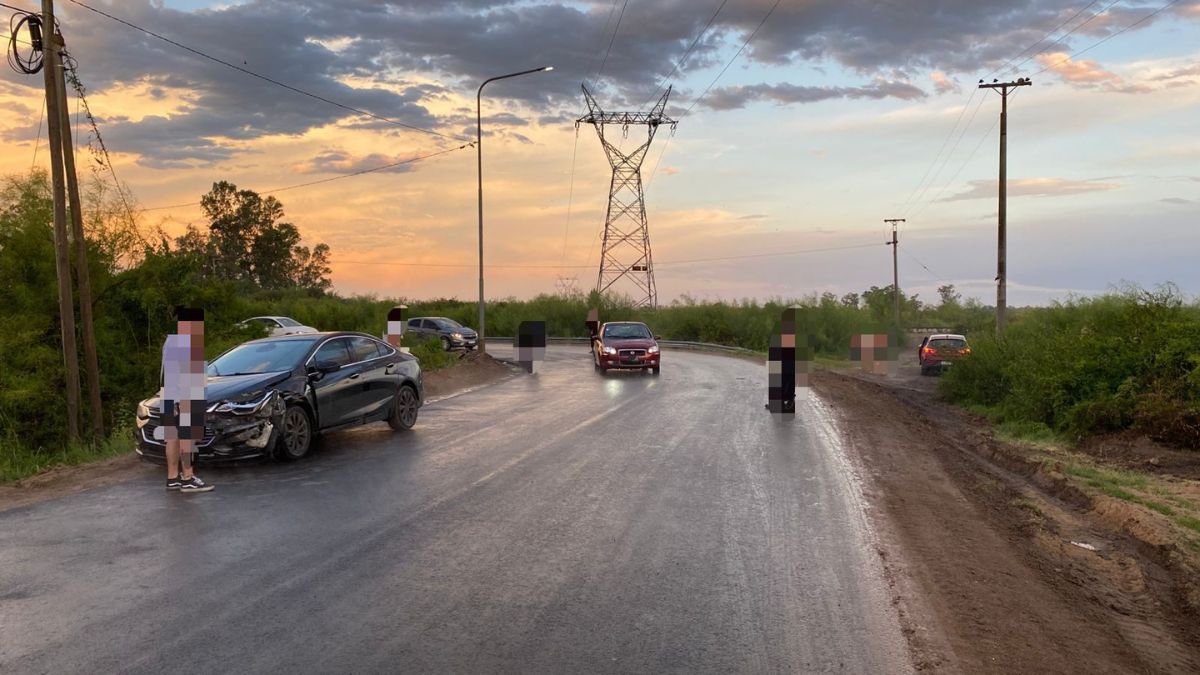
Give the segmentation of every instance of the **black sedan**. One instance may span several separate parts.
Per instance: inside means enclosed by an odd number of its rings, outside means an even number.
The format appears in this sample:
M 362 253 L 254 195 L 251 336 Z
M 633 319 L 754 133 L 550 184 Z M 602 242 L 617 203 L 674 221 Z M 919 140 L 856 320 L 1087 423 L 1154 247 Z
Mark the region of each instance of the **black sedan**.
M 195 445 L 199 461 L 244 459 L 273 456 L 293 461 L 307 455 L 317 433 L 384 420 L 397 431 L 413 427 L 423 400 L 423 385 L 419 360 L 363 333 L 327 332 L 266 338 L 247 342 L 230 349 L 208 364 L 206 389 L 207 409 L 204 439 Z M 157 433 L 160 416 L 161 391 L 137 405 L 137 451 L 144 458 L 161 463 L 165 458 L 165 445 Z

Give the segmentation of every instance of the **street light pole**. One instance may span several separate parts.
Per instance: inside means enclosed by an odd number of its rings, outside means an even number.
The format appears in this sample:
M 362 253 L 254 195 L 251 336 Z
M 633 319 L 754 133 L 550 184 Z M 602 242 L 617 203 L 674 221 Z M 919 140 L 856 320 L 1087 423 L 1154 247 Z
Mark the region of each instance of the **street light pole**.
M 478 341 L 477 345 L 480 353 L 486 353 L 484 277 L 483 216 L 482 154 L 481 107 L 481 98 L 484 87 L 490 82 L 539 72 L 545 72 L 553 70 L 553 66 L 546 66 L 490 78 L 484 81 L 480 86 L 477 92 L 477 141 L 478 207 L 479 288 L 478 309 L 479 313 L 478 334 Z

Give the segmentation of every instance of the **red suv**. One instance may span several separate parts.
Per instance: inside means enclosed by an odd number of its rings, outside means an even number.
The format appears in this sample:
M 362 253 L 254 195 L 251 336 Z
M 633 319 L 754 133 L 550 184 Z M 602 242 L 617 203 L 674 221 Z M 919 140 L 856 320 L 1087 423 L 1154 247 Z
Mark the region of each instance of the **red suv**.
M 645 324 L 638 322 L 608 322 L 600 325 L 593 338 L 593 357 L 595 368 L 604 374 L 609 369 L 650 369 L 656 376 L 660 371 L 660 349 L 657 343 L 657 339 Z
M 953 362 L 970 354 L 971 350 L 964 336 L 957 334 L 936 334 L 926 336 L 922 341 L 918 349 L 918 356 L 922 375 L 928 375 L 935 370 L 939 372 L 951 366 Z

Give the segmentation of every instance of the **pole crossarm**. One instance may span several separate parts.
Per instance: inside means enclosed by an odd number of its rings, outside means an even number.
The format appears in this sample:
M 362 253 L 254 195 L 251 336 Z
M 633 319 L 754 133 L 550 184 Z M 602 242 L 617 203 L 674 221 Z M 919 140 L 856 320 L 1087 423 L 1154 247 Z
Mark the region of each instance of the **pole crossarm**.
M 605 112 L 584 84 L 582 88 L 588 112 L 576 120 L 576 126 L 589 123 L 595 128 L 612 170 L 609 198 L 596 288 L 599 293 L 609 292 L 620 280 L 631 282 L 636 305 L 657 307 L 657 296 L 645 205 L 641 167 L 658 128 L 665 125 L 674 131 L 678 120 L 665 115 L 665 107 L 671 91 L 670 86 L 650 111 Z M 646 126 L 646 141 L 627 152 L 606 137 L 605 126 L 618 125 L 622 130 L 622 138 L 627 137 L 629 126 Z

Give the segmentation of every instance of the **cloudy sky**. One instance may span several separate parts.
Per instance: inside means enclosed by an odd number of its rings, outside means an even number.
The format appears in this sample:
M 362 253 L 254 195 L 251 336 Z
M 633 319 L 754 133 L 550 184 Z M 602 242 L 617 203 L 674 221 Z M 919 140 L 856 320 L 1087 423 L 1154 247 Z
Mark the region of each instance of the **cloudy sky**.
M 218 179 L 260 191 L 337 178 L 276 194 L 308 244 L 327 242 L 333 249 L 334 286 L 341 292 L 413 297 L 474 297 L 477 291 L 475 150 L 458 148 L 475 136 L 475 88 L 487 77 L 550 64 L 555 70 L 488 85 L 483 104 L 487 287 L 490 298 L 552 292 L 561 276 L 586 289 L 595 284 L 610 171 L 594 129 L 573 124 L 585 109 L 579 85 L 585 81 L 606 110 L 644 110 L 671 84 L 667 110 L 679 127 L 659 130 L 643 168 L 660 301 L 687 293 L 697 298 L 793 297 L 829 290 L 841 294 L 892 281 L 884 218 L 907 218 L 900 232 L 900 284 L 928 299 L 943 282 L 986 301 L 994 300 L 999 95 L 975 86 L 980 79 L 1031 77 L 1034 85 L 1009 96 L 1009 300 L 1015 304 L 1038 304 L 1119 284 L 1175 282 L 1191 295 L 1200 289 L 1200 2 L 1193 0 L 996 0 L 981 3 L 944 0 L 470 0 L 322 1 L 84 0 L 87 5 L 309 96 L 191 53 L 65 0 L 58 1 L 61 26 L 118 172 L 145 209 L 143 222 L 176 232 L 203 219 L 196 201 Z M 0 173 L 17 173 L 47 162 L 40 78 L 4 70 L 0 80 Z M 646 131 L 633 127 L 623 147 L 630 150 Z

